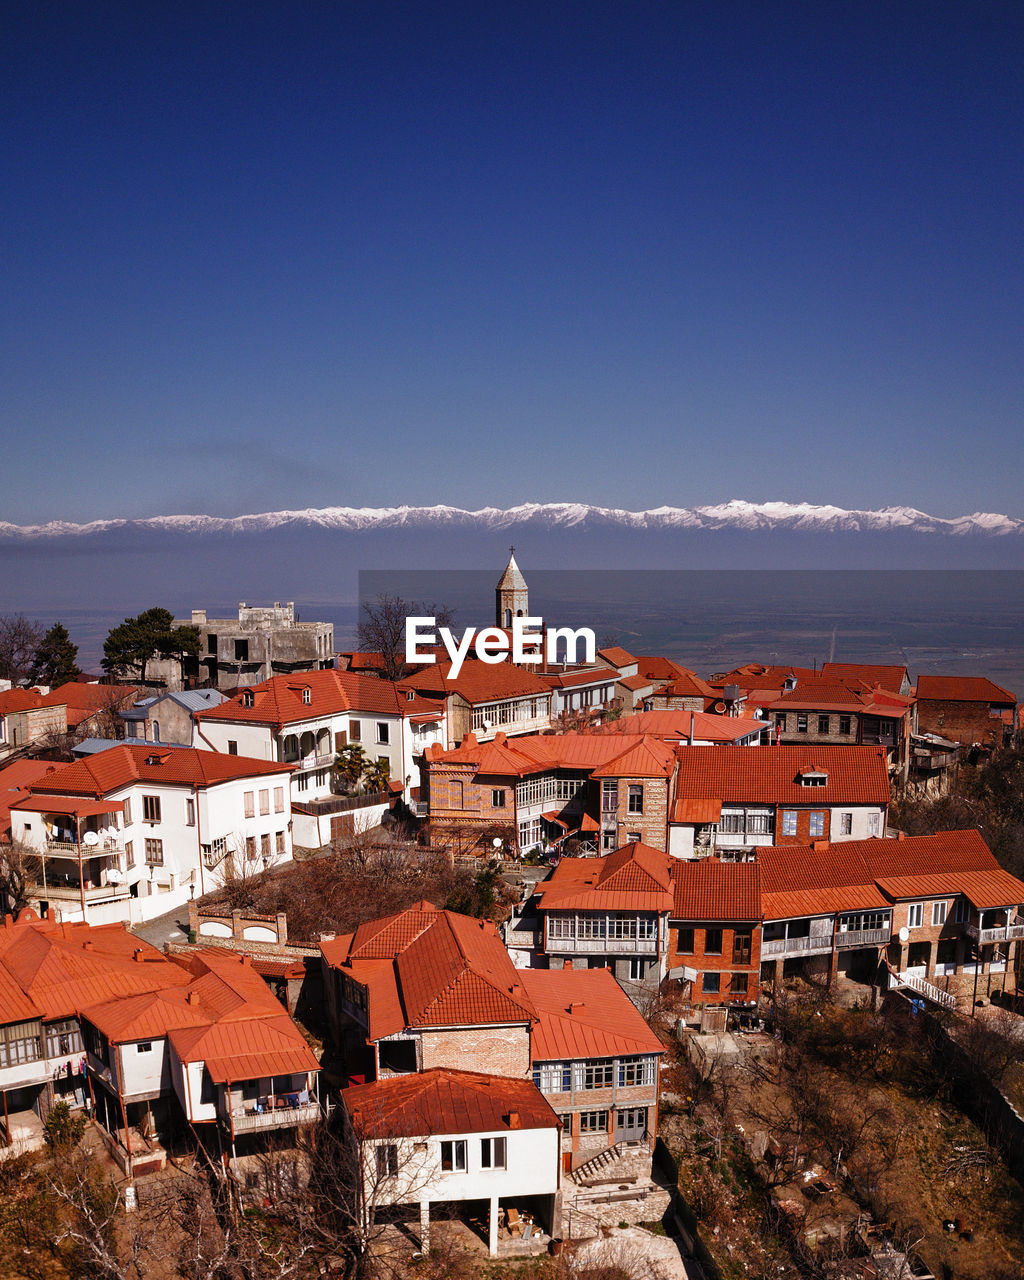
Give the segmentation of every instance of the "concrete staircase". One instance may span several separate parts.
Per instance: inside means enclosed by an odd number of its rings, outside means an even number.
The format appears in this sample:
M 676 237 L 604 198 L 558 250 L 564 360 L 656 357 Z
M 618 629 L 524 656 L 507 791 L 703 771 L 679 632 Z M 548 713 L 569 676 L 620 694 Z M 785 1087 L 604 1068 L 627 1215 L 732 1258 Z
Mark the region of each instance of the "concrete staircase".
M 645 1139 L 618 1142 L 600 1151 L 573 1170 L 570 1176 L 577 1185 L 583 1187 L 614 1183 L 635 1183 L 650 1176 L 651 1158 L 650 1146 Z

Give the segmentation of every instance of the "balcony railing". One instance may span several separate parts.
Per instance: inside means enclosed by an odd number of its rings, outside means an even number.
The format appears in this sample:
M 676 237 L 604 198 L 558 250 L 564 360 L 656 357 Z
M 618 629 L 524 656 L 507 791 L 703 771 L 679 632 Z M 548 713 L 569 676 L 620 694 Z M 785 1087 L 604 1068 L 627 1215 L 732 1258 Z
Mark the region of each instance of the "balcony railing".
M 987 928 L 980 928 L 974 924 L 968 924 L 965 930 L 967 934 L 981 945 L 1024 938 L 1024 922 L 1017 922 L 1010 924 Z
M 549 936 L 546 943 L 546 949 L 549 953 L 570 954 L 587 954 L 656 955 L 658 951 L 658 943 L 656 938 L 589 938 L 585 939 L 553 938 Z
M 888 925 L 882 928 L 840 931 L 837 935 L 837 947 L 842 948 L 849 948 L 887 945 L 891 938 L 891 929 Z
M 237 1134 L 285 1128 L 317 1122 L 321 1115 L 321 1109 L 318 1103 L 312 1100 L 309 1103 L 293 1107 L 277 1108 L 260 1112 L 235 1112 L 227 1122 Z
M 763 958 L 826 953 L 832 951 L 832 940 L 830 936 L 805 936 L 763 940 L 761 946 L 761 954 Z
M 41 884 L 37 885 L 32 895 L 36 898 L 80 901 L 83 892 L 86 902 L 107 901 L 131 897 L 130 885 L 125 884 L 93 886 L 86 885 L 83 889 L 77 882 L 64 881 L 55 884 L 48 881 L 45 887 Z

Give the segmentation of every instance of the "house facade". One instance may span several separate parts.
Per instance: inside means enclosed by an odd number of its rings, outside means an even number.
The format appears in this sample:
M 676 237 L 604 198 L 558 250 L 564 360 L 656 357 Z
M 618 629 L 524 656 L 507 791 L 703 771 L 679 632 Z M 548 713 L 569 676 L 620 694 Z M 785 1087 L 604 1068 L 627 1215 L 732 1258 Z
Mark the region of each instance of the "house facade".
M 985 678 L 919 675 L 916 688 L 917 727 L 920 731 L 967 745 L 977 744 L 987 748 L 1001 746 L 1018 727 L 1017 704 L 1015 694 Z
M 210 619 L 204 609 L 193 610 L 189 619 L 174 619 L 173 627 L 195 626 L 200 632 L 200 648 L 197 657 L 187 657 L 180 663 L 175 659 L 152 662 L 151 672 L 170 688 L 181 688 L 183 683 L 203 683 L 228 692 L 269 679 L 277 674 L 291 674 L 329 669 L 334 663 L 334 631 L 331 623 L 297 621 L 293 602 L 264 607 L 251 606 L 243 602 L 239 605 L 237 619 Z
M 726 862 L 714 857 L 696 861 L 672 861 L 673 903 L 668 924 L 667 976 L 682 984 L 692 1007 L 756 1008 L 759 997 L 761 930 L 760 866 L 756 861 Z

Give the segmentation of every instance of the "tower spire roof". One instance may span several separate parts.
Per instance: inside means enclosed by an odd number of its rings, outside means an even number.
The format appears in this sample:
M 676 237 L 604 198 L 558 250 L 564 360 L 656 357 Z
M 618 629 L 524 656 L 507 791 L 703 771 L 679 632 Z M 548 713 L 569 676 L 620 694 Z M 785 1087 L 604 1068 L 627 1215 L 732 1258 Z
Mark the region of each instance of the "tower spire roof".
M 527 590 L 527 583 L 515 559 L 514 546 L 510 548 L 510 555 L 508 563 L 497 585 L 497 590 L 516 590 L 523 591 Z

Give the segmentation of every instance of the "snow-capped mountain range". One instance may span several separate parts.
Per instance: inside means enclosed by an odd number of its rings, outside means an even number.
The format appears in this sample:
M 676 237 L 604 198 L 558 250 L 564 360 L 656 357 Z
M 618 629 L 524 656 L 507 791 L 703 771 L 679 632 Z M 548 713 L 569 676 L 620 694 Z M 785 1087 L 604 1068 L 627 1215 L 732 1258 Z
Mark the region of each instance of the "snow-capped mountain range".
M 97 520 L 84 523 L 53 521 L 36 525 L 17 525 L 0 520 L 0 540 L 56 539 L 132 531 L 170 534 L 251 534 L 288 527 L 333 530 L 356 533 L 396 529 L 475 529 L 497 532 L 519 527 L 672 531 L 690 530 L 783 531 L 805 533 L 914 533 L 966 537 L 1005 537 L 1024 533 L 1024 519 L 993 513 L 978 513 L 951 518 L 936 517 L 911 507 L 889 507 L 878 510 L 848 510 L 837 506 L 779 502 L 752 502 L 736 499 L 721 504 L 688 508 L 664 506 L 638 512 L 578 503 L 528 503 L 507 508 L 487 507 L 472 511 L 451 506 L 333 507 L 258 513 L 229 517 L 202 515 L 173 515 L 134 519 Z

